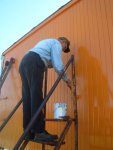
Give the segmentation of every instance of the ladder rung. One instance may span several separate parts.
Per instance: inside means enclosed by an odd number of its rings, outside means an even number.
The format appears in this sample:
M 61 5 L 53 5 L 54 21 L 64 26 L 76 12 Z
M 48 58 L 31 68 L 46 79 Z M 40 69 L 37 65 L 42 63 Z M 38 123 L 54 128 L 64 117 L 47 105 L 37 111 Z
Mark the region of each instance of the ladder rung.
M 66 119 L 56 119 L 52 118 L 48 118 L 44 120 L 47 121 L 51 121 L 62 122 L 69 121 Z M 73 122 L 74 121 L 77 119 L 71 118 Z
M 29 140 L 30 143 L 30 141 L 33 142 L 43 144 L 53 146 L 57 146 L 58 142 L 58 140 L 50 141 L 48 141 L 44 140 L 46 141 L 42 140 Z M 65 144 L 65 142 L 62 142 L 62 144 Z

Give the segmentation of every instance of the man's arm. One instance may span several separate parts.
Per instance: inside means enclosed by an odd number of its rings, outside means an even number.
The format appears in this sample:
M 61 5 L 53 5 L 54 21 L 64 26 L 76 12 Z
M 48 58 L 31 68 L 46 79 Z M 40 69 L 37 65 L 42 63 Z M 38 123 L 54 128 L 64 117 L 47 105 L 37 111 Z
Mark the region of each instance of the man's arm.
M 52 63 L 53 66 L 58 75 L 60 75 L 64 70 L 64 66 L 62 60 L 62 48 L 60 44 L 59 43 L 55 43 L 57 44 L 54 44 L 51 51 Z M 71 89 L 71 82 L 69 78 L 68 80 L 68 77 L 66 73 L 65 73 L 62 78 L 66 83 L 69 88 Z
M 58 75 L 60 75 L 64 70 L 64 66 L 62 60 L 62 48 L 60 44 L 56 42 L 52 47 L 51 52 L 52 64 L 54 68 Z M 68 79 L 66 72 L 62 78 L 64 81 L 67 81 Z

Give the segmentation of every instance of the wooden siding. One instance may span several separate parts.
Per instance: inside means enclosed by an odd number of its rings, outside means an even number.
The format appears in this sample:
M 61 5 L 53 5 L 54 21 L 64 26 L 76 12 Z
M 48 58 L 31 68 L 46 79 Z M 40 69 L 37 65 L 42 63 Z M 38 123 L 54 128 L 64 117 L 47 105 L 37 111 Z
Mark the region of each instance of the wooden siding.
M 19 62 L 26 51 L 36 44 L 41 39 L 54 37 L 65 36 L 69 38 L 71 42 L 71 53 L 75 55 L 76 61 L 76 69 L 77 91 L 78 112 L 79 144 L 79 150 L 112 150 L 113 148 L 113 83 L 112 85 L 113 79 L 113 0 L 74 0 L 53 15 L 38 26 L 32 30 L 13 45 L 4 53 L 5 61 L 11 57 L 16 58 L 16 62 L 13 66 L 9 75 L 8 76 L 2 89 L 0 103 L 0 124 L 16 104 L 21 97 L 21 83 L 18 71 Z M 12 149 L 22 132 L 22 106 L 13 117 L 4 129 L 0 134 L 0 146 L 10 149 Z M 63 82 L 62 80 L 47 104 L 47 118 L 53 118 L 53 104 L 57 102 L 67 102 L 67 113 L 73 117 L 73 103 L 71 99 L 71 95 L 69 90 Z M 61 147 L 61 150 L 74 150 L 74 129 L 73 124 L 66 138 L 66 144 Z M 64 123 L 52 123 L 48 122 L 47 125 L 47 129 L 52 133 L 56 133 L 60 134 L 60 132 L 64 125 Z M 48 92 L 57 77 L 57 76 L 54 70 L 50 70 L 48 76 Z M 31 149 L 35 150 L 36 149 L 41 150 L 41 145 L 39 144 L 30 143 L 25 150 Z M 64 65 L 66 63 L 70 55 L 71 54 L 63 54 Z M 51 150 L 54 148 L 46 145 L 46 150 Z M 68 75 L 71 76 L 71 68 L 69 68 Z M 8 99 L 2 101 L 2 97 L 6 97 L 7 95 Z

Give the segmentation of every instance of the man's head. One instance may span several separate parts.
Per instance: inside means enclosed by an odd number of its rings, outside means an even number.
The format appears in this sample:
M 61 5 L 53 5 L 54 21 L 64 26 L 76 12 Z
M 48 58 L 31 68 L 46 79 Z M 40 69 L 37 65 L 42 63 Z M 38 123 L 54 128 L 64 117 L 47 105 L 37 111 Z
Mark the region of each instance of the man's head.
M 70 47 L 70 41 L 65 37 L 59 37 L 58 39 L 60 42 L 61 43 L 63 52 L 67 53 L 70 52 L 69 45 Z

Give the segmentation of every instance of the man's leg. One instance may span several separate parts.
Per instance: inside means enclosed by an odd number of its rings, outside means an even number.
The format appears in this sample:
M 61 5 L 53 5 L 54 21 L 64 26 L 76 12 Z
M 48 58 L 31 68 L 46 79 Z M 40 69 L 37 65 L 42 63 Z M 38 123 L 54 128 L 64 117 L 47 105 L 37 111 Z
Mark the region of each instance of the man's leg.
M 29 123 L 31 119 L 31 106 L 30 95 L 30 91 L 27 78 L 26 75 L 25 68 L 23 67 L 25 67 L 23 63 L 21 63 L 19 69 L 20 74 L 22 82 L 22 93 L 23 107 L 23 128 L 25 129 Z
M 31 81 L 31 90 L 30 88 L 31 96 L 31 114 L 32 118 L 34 116 L 36 112 L 39 108 L 43 101 L 43 94 L 42 90 L 43 82 L 44 70 L 44 66 L 43 62 L 41 62 L 41 61 L 39 57 L 38 63 L 36 63 L 33 67 L 33 69 Z M 34 124 L 32 128 L 34 131 L 34 132 L 38 133 L 44 131 L 44 126 L 45 122 L 44 119 L 44 115 L 42 111 L 41 112 L 37 118 L 35 123 Z M 42 66 L 41 64 L 41 63 L 42 63 Z M 39 63 L 40 65 L 38 65 Z

